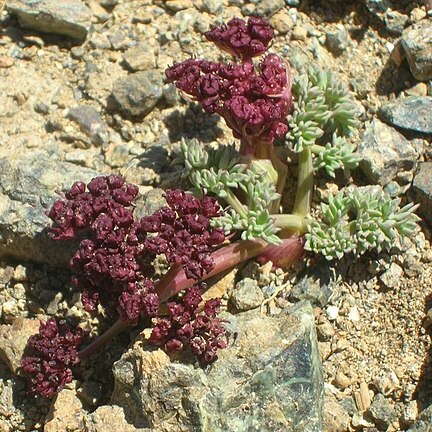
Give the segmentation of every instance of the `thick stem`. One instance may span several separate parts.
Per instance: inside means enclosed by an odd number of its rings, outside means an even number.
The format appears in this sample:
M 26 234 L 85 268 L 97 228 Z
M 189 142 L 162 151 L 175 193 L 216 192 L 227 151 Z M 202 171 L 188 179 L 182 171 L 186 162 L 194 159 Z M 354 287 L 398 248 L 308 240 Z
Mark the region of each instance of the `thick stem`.
M 276 185 L 276 192 L 281 195 L 278 199 L 272 202 L 269 209 L 270 212 L 274 213 L 278 212 L 280 205 L 280 200 L 285 186 L 288 170 L 287 165 L 279 158 L 274 150 L 273 144 L 272 146 L 271 153 L 271 161 L 274 167 L 278 174 L 278 177 Z
M 293 213 L 304 217 L 308 215 L 310 207 L 313 185 L 313 171 L 311 151 L 309 147 L 305 147 L 303 151 L 299 155 L 298 181 Z
M 238 213 L 244 218 L 247 218 L 247 212 L 240 200 L 234 194 L 231 189 L 227 188 L 226 190 L 227 196 L 224 197 L 225 201 Z
M 124 330 L 130 326 L 121 320 L 117 320 L 111 327 L 87 346 L 78 353 L 78 357 L 80 361 L 81 361 L 87 358 L 96 351 L 103 347 L 107 343 Z
M 269 217 L 273 218 L 275 226 L 283 230 L 288 230 L 302 234 L 306 232 L 307 228 L 307 222 L 305 218 L 299 215 L 289 214 L 274 214 Z
M 215 265 L 212 271 L 204 276 L 202 280 L 205 280 L 225 270 L 229 269 L 242 262 L 260 255 L 269 244 L 261 240 L 250 241 L 246 240 L 241 240 L 220 249 L 212 254 Z M 195 284 L 197 282 L 187 278 L 182 268 L 174 277 L 170 279 L 168 283 L 162 283 L 156 288 L 161 303 L 183 290 Z
M 229 269 L 242 262 L 258 256 L 262 256 L 264 261 L 273 258 L 278 249 L 278 246 L 270 245 L 261 240 L 250 241 L 246 240 L 241 240 L 220 249 L 212 254 L 215 264 L 213 270 L 204 276 L 202 280 L 205 280 L 225 270 Z M 195 284 L 197 282 L 187 278 L 183 269 L 179 266 L 174 266 L 166 273 L 157 286 L 156 290 L 161 303 L 183 290 Z M 78 357 L 82 361 L 101 348 L 130 325 L 118 319 L 110 328 L 86 347 L 79 352 Z M 290 265 L 298 259 L 303 252 L 302 243 L 299 243 L 299 238 L 283 239 L 284 244 L 283 259 L 284 263 Z

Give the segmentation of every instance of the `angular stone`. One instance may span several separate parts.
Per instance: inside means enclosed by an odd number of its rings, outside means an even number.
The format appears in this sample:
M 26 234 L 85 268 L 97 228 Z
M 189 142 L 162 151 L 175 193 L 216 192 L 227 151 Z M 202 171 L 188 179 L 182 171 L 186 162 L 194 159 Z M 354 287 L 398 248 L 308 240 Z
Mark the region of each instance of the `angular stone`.
M 413 183 L 412 190 L 414 194 L 415 201 L 420 204 L 419 210 L 423 217 L 430 223 L 432 223 L 432 162 L 421 162 L 419 165 L 419 169 L 417 173 L 414 178 Z
M 231 294 L 231 301 L 236 308 L 241 311 L 244 311 L 256 308 L 256 307 L 260 306 L 264 299 L 264 295 L 262 291 L 258 286 L 256 280 L 250 278 L 246 278 L 239 282 L 238 282 L 235 288 Z
M 29 337 L 37 333 L 39 329 L 40 324 L 39 320 L 32 320 L 19 317 L 14 321 L 12 325 L 0 325 L 0 357 L 15 374 L 20 366 L 20 362 L 26 348 Z
M 416 150 L 404 136 L 391 127 L 375 119 L 367 126 L 363 135 L 362 140 L 358 148 L 358 152 L 362 158 L 360 166 L 370 181 L 374 184 L 378 184 L 383 186 L 390 182 L 400 171 L 413 171 L 419 156 Z
M 309 301 L 313 304 L 322 307 L 326 306 L 328 304 L 329 300 L 333 293 L 333 278 L 334 276 L 328 265 L 328 263 L 324 258 L 318 264 L 308 270 L 297 283 L 293 287 L 290 293 L 290 300 L 298 301 L 299 300 L 305 300 Z
M 149 48 L 147 44 L 139 44 L 127 50 L 124 55 L 124 61 L 128 68 L 134 72 L 154 69 L 156 66 L 156 58 L 153 50 Z
M 78 39 L 83 39 L 87 36 L 91 23 L 92 14 L 89 8 L 80 0 L 12 0 L 7 3 L 8 10 L 18 15 L 21 26 L 48 33 L 53 33 L 72 37 Z
M 402 35 L 401 42 L 406 54 L 406 55 L 410 69 L 414 77 L 418 80 L 424 81 L 432 79 L 432 21 L 429 19 L 424 19 L 405 30 Z
M 416 422 L 409 428 L 407 432 L 432 432 L 432 404 L 431 404 L 420 413 Z
M 138 116 L 142 117 L 149 114 L 162 96 L 162 77 L 159 71 L 155 70 L 139 72 L 128 75 L 126 78 L 121 78 L 114 82 L 112 95 L 114 104 L 114 108 L 118 109 L 127 115 L 134 116 Z
M 258 2 L 254 12 L 255 15 L 263 17 L 270 17 L 284 7 L 284 0 L 262 0 Z
M 381 107 L 378 112 L 379 117 L 384 121 L 396 127 L 409 131 L 416 132 L 422 134 L 432 134 L 432 96 L 424 96 L 422 97 L 410 97 L 391 103 L 389 103 Z
M 226 314 L 223 318 L 229 320 L 229 330 L 238 334 L 236 341 L 232 341 L 228 348 L 220 352 L 219 359 L 210 367 L 204 370 L 186 362 L 173 362 L 163 351 L 147 348 L 139 340 L 114 366 L 115 387 L 112 398 L 114 403 L 124 407 L 127 418 L 131 419 L 136 427 L 148 427 L 159 432 L 202 431 L 227 432 L 257 430 L 267 432 L 279 430 L 289 432 L 299 431 L 318 432 L 323 430 L 323 380 L 311 305 L 307 302 L 303 302 L 275 317 L 262 316 L 253 311 L 232 315 Z
M 397 416 L 394 409 L 387 400 L 382 394 L 378 393 L 374 398 L 372 403 L 367 412 L 374 420 L 376 424 L 380 429 L 385 430 L 395 421 L 397 420 Z
M 85 432 L 113 432 L 113 426 L 115 431 L 128 432 L 151 432 L 147 429 L 135 428 L 132 424 L 128 423 L 125 417 L 124 411 L 121 407 L 114 405 L 108 406 L 101 406 L 89 416 L 89 420 L 85 423 Z
M 47 236 L 47 229 L 50 225 L 50 221 L 45 213 L 59 196 L 57 192 L 68 190 L 74 182 L 79 180 L 87 182 L 99 174 L 96 171 L 71 164 L 50 159 L 46 153 L 40 152 L 30 152 L 26 154 L 11 152 L 10 156 L 0 158 L 0 257 L 7 256 L 26 261 L 33 261 L 47 263 L 53 265 L 63 265 L 69 261 L 77 245 L 71 241 L 54 241 Z
M 108 134 L 106 125 L 104 124 L 98 111 L 93 107 L 84 105 L 80 105 L 72 108 L 67 112 L 67 117 L 79 125 L 81 131 L 90 137 L 94 143 L 101 145 L 108 141 Z
M 80 401 L 73 390 L 63 389 L 56 397 L 47 415 L 44 428 L 44 432 L 52 432 L 67 431 L 76 432 L 84 430 L 84 417 L 85 413 L 82 409 L 82 405 Z

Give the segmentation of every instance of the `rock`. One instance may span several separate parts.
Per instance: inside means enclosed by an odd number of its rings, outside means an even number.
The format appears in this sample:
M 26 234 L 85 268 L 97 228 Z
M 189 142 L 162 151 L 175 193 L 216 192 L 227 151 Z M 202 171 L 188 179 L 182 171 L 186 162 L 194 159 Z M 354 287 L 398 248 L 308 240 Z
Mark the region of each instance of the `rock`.
M 400 171 L 411 171 L 415 169 L 416 163 L 419 156 L 416 150 L 404 136 L 391 127 L 383 123 L 376 119 L 366 126 L 362 139 L 358 147 L 358 152 L 362 158 L 360 166 L 372 184 L 378 184 L 383 186 L 390 182 Z
M 342 405 L 337 401 L 335 397 L 330 391 L 326 391 L 325 395 L 324 410 L 324 432 L 345 432 L 349 430 L 350 418 L 348 414 Z
M 341 55 L 347 48 L 349 44 L 349 38 L 347 30 L 343 27 L 332 30 L 328 30 L 326 34 L 326 45 L 329 50 L 336 55 Z
M 349 377 L 344 373 L 342 371 L 338 371 L 335 376 L 334 381 L 333 381 L 335 386 L 341 389 L 344 389 L 350 386 L 351 385 L 351 381 Z
M 24 353 L 29 337 L 37 333 L 39 329 L 40 324 L 39 320 L 32 320 L 19 317 L 14 321 L 12 325 L 0 325 L 0 357 L 10 369 L 12 372 L 17 373 L 18 369 L 20 366 L 20 361 Z
M 51 224 L 45 213 L 58 197 L 57 191 L 67 191 L 75 181 L 81 180 L 87 182 L 99 174 L 95 171 L 65 162 L 61 162 L 51 159 L 44 152 L 30 152 L 26 154 L 12 152 L 9 157 L 0 158 L 0 221 L 0 257 L 9 256 L 20 260 L 41 262 L 53 265 L 63 265 L 69 262 L 76 244 L 70 241 L 54 241 L 47 236 L 47 227 Z
M 365 0 L 365 3 L 368 10 L 374 15 L 386 26 L 387 30 L 394 34 L 398 36 L 402 34 L 403 30 L 406 25 L 408 21 L 408 16 L 397 11 L 393 10 L 391 1 L 387 0 Z
M 307 38 L 307 30 L 303 27 L 296 25 L 293 29 L 292 34 L 291 36 L 293 40 L 305 41 Z
M 56 397 L 45 420 L 44 432 L 74 431 L 79 431 L 84 430 L 84 412 L 82 409 L 82 404 L 75 394 L 75 391 L 67 389 L 63 389 Z
M 394 408 L 390 405 L 388 401 L 382 394 L 378 393 L 374 398 L 371 405 L 367 411 L 367 412 L 374 420 L 376 425 L 384 430 L 386 430 L 393 422 L 397 420 L 397 416 Z
M 70 109 L 67 114 L 67 117 L 79 125 L 81 131 L 91 138 L 93 142 L 99 145 L 102 145 L 108 142 L 108 133 L 106 125 L 104 124 L 98 111 L 93 107 L 84 105 L 80 105 Z
M 408 430 L 407 432 L 431 432 L 432 430 L 432 404 L 426 408 L 422 411 L 421 411 L 417 420 Z
M 135 72 L 140 71 L 151 70 L 156 67 L 156 58 L 153 50 L 149 48 L 147 44 L 140 44 L 131 48 L 126 51 L 123 58 L 126 65 L 131 71 Z
M 72 37 L 78 39 L 84 39 L 90 29 L 92 14 L 89 8 L 81 0 L 64 0 L 60 1 L 54 0 L 12 0 L 7 3 L 7 8 L 12 12 L 18 15 L 21 26 L 48 33 L 53 33 Z
M 223 12 L 223 7 L 220 0 L 202 0 L 202 4 L 200 5 L 199 10 L 202 12 L 206 12 L 213 15 L 217 15 Z
M 398 128 L 405 130 L 422 134 L 432 134 L 432 117 L 430 114 L 432 111 L 432 96 L 425 96 L 423 97 L 410 97 L 391 103 L 389 103 L 381 107 L 378 112 L 379 117 L 384 121 Z
M 160 350 L 146 348 L 140 340 L 114 364 L 115 387 L 112 397 L 114 403 L 124 407 L 126 415 L 137 427 L 148 427 L 159 432 L 194 431 L 204 431 L 227 432 L 256 430 L 263 431 L 322 431 L 323 380 L 314 327 L 314 319 L 310 305 L 304 301 L 291 310 L 284 311 L 276 317 L 262 316 L 253 311 L 232 315 L 226 314 L 223 318 L 229 320 L 229 329 L 238 333 L 237 340 L 220 352 L 219 359 L 210 367 L 204 370 L 187 363 L 172 362 L 167 355 Z
M 77 397 L 74 390 L 63 389 L 55 398 L 46 417 L 45 422 L 44 432 L 75 431 L 80 431 L 84 429 L 84 413 L 81 402 Z
M 379 278 L 384 285 L 388 288 L 396 288 L 400 283 L 404 273 L 402 268 L 398 265 L 395 263 L 391 263 L 389 269 L 384 272 Z
M 293 287 L 290 293 L 290 300 L 307 300 L 311 302 L 315 305 L 322 307 L 326 306 L 333 292 L 332 285 L 332 279 L 333 275 L 325 260 L 323 259 L 316 265 L 306 270 L 306 273 L 301 278 Z
M 284 0 L 262 0 L 257 3 L 255 10 L 254 9 L 254 13 L 258 16 L 265 17 L 270 17 L 277 12 L 283 8 L 284 8 Z
M 289 15 L 285 9 L 283 9 L 275 14 L 270 20 L 270 24 L 278 33 L 283 35 L 287 33 L 293 28 L 294 24 L 292 17 Z
M 101 406 L 89 416 L 89 418 L 86 423 L 84 432 L 113 432 L 113 426 L 115 431 L 128 432 L 150 432 L 150 429 L 137 428 L 133 425 L 127 422 L 124 411 L 121 407 L 114 405 L 108 406 Z
M 324 318 L 324 320 L 317 325 L 317 330 L 318 340 L 323 342 L 331 340 L 335 333 L 335 331 L 334 327 L 329 321 Z
M 412 189 L 415 200 L 418 203 L 420 203 L 420 207 L 419 211 L 428 222 L 432 224 L 432 162 L 421 162 L 419 165 L 419 169 L 413 180 L 413 184 Z
M 139 72 L 128 75 L 126 78 L 120 78 L 114 82 L 112 96 L 115 103 L 115 108 L 117 108 L 125 114 L 133 117 L 137 116 L 142 117 L 150 113 L 162 96 L 162 76 L 159 71 L 155 70 Z
M 262 291 L 259 287 L 256 280 L 249 278 L 245 278 L 236 284 L 235 289 L 232 291 L 230 300 L 236 308 L 241 311 L 245 311 L 259 307 L 264 300 L 264 295 Z
M 432 20 L 425 19 L 406 29 L 403 33 L 401 40 L 408 62 L 412 74 L 417 80 L 424 81 L 432 79 Z
M 158 210 L 162 207 L 168 205 L 164 197 L 165 191 L 159 188 L 153 188 L 143 195 L 138 197 L 137 204 L 134 214 L 136 218 L 141 218 L 152 214 Z

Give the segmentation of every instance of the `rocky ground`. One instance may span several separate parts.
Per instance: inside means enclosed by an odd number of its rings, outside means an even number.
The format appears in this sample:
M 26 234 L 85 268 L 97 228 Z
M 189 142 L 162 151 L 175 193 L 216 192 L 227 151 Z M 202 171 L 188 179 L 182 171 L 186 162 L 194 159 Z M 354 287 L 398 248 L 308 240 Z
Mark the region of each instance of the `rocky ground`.
M 432 328 L 432 250 L 430 245 L 432 216 L 432 21 L 422 3 L 414 1 L 360 0 L 356 1 L 242 0 L 78 0 L 50 1 L 7 0 L 0 3 L 0 431 L 108 431 L 114 423 L 121 431 L 204 431 L 223 405 L 232 423 L 220 425 L 220 430 L 319 431 L 428 431 L 432 422 L 431 334 Z M 79 378 L 52 403 L 27 396 L 24 381 L 16 373 L 25 340 L 39 327 L 36 319 L 56 315 L 78 319 L 99 330 L 107 326 L 106 316 L 90 317 L 83 311 L 78 295 L 71 286 L 67 266 L 68 248 L 46 240 L 44 209 L 53 201 L 55 190 L 63 190 L 76 180 L 87 180 L 100 173 L 118 172 L 139 186 L 144 198 L 141 210 L 150 212 L 161 204 L 161 189 L 177 182 L 177 176 L 170 164 L 172 149 L 182 136 L 196 137 L 207 143 L 228 143 L 231 133 L 217 117 L 207 117 L 198 107 L 181 100 L 173 86 L 164 83 L 163 70 L 175 61 L 195 57 L 215 58 L 215 49 L 201 37 L 211 24 L 256 14 L 267 17 L 278 34 L 271 49 L 287 58 L 295 74 L 313 64 L 333 71 L 350 89 L 357 103 L 361 128 L 353 139 L 364 159 L 351 181 L 359 186 L 375 184 L 403 200 L 420 202 L 421 231 L 392 254 L 371 254 L 354 263 L 350 258 L 331 263 L 311 255 L 287 273 L 251 263 L 214 282 L 225 294 L 231 311 L 249 311 L 227 316 L 240 338 L 208 372 L 186 363 L 172 361 L 161 350 L 147 350 L 138 331 L 124 336 L 79 369 Z M 339 188 L 330 178 L 319 178 L 314 199 L 323 200 Z M 283 413 L 290 403 L 297 417 L 288 423 Z M 247 378 L 240 388 L 232 384 L 238 376 Z

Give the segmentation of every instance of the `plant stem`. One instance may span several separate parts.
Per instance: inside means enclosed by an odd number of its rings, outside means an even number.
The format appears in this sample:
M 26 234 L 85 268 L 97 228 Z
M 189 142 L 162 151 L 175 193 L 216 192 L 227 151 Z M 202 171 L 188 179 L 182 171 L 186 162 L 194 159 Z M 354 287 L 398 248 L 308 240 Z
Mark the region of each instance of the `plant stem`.
M 236 242 L 215 251 L 212 255 L 215 264 L 213 270 L 205 275 L 201 280 L 205 280 L 244 261 L 248 260 L 257 256 L 264 252 L 268 244 L 262 240 L 256 240 L 252 241 L 246 240 L 241 240 Z M 163 281 L 164 277 L 156 289 L 161 303 L 183 290 L 195 284 L 195 280 L 187 278 L 183 269 L 180 269 L 174 277 L 170 276 L 168 284 Z
M 309 213 L 313 184 L 313 172 L 311 150 L 306 146 L 299 156 L 298 181 L 293 213 L 294 214 L 305 217 Z
M 275 226 L 281 229 L 285 229 L 302 234 L 306 232 L 307 227 L 307 223 L 306 219 L 302 216 L 294 214 L 273 214 L 269 217 L 273 218 Z
M 289 266 L 301 257 L 303 250 L 303 238 L 295 237 L 283 240 L 283 244 L 279 247 L 274 245 L 269 245 L 265 242 L 261 240 L 241 240 L 224 247 L 218 250 L 212 254 L 215 264 L 213 270 L 204 276 L 201 280 L 205 280 L 244 261 L 260 256 L 260 262 L 265 262 L 272 260 L 281 265 Z M 183 269 L 179 264 L 171 268 L 163 277 L 158 284 L 156 288 L 161 304 L 181 291 L 195 284 L 195 280 L 187 278 Z M 101 348 L 130 325 L 118 319 L 110 328 L 78 353 L 78 358 L 82 361 Z
M 118 319 L 111 327 L 87 346 L 78 353 L 78 357 L 81 361 L 88 357 L 96 351 L 98 350 L 129 326 L 128 324 Z
M 247 218 L 247 212 L 244 207 L 242 203 L 240 201 L 235 195 L 230 188 L 226 188 L 226 192 L 227 196 L 224 197 L 225 201 L 238 213 L 244 218 Z

